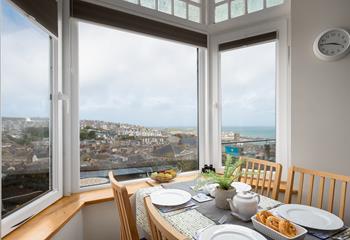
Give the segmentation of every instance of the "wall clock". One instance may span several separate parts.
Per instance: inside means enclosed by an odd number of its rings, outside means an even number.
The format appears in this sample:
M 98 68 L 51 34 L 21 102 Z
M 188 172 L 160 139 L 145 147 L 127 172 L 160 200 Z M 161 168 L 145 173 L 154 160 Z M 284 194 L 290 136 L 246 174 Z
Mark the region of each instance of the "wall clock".
M 319 59 L 327 61 L 332 61 L 340 59 L 346 56 L 350 51 L 350 34 L 347 30 L 339 28 L 333 28 L 325 31 L 320 34 L 316 39 L 313 46 L 314 53 Z

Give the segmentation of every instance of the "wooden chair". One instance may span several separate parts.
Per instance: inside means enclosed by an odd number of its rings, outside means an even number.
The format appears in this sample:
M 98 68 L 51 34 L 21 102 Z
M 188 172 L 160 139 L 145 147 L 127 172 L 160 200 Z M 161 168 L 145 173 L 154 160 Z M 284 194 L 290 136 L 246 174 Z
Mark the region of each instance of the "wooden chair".
M 139 236 L 138 234 L 136 222 L 132 210 L 131 205 L 126 187 L 118 182 L 114 177 L 113 173 L 111 170 L 109 173 L 109 179 L 111 183 L 114 196 L 114 200 L 117 208 L 120 220 L 120 240 L 139 240 Z
M 241 166 L 242 174 L 240 178 L 240 181 L 248 184 L 252 186 L 252 190 L 258 193 L 260 189 L 260 194 L 271 198 L 277 201 L 278 197 L 281 179 L 282 170 L 282 166 L 281 164 L 264 160 L 250 158 L 244 157 L 239 158 L 244 161 L 243 166 Z
M 163 218 L 158 211 L 153 205 L 151 201 L 150 197 L 145 197 L 144 200 L 147 213 L 149 221 L 149 224 L 153 240 L 188 240 L 190 239 L 179 232 L 174 229 L 175 228 Z
M 306 204 L 310 206 L 313 204 L 313 195 L 315 182 L 315 178 L 318 178 L 319 180 L 317 192 L 317 207 L 322 209 L 324 204 L 325 186 L 326 181 L 329 180 L 328 199 L 327 210 L 332 213 L 334 209 L 334 201 L 336 186 L 337 182 L 341 184 L 340 190 L 339 209 L 338 216 L 343 219 L 344 219 L 345 210 L 346 206 L 346 200 L 347 186 L 350 181 L 350 176 L 339 175 L 327 172 L 318 171 L 292 166 L 289 170 L 287 188 L 285 198 L 285 203 L 292 203 L 292 192 L 295 178 L 297 173 L 299 174 L 298 183 L 298 191 L 296 201 L 296 203 L 301 204 L 303 199 L 303 193 L 304 181 L 306 174 L 309 179 L 307 187 L 307 193 Z

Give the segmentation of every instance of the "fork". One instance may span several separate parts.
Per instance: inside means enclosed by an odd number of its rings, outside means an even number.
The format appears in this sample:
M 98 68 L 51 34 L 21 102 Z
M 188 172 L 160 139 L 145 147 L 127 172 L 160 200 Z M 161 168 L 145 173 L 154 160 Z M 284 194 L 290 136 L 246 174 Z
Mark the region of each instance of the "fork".
M 205 230 L 210 227 L 215 225 L 216 224 L 211 224 L 207 226 L 196 231 L 194 238 L 194 239 L 198 239 L 200 234 Z M 218 221 L 219 226 L 220 225 L 223 224 L 227 221 L 228 217 L 227 215 L 223 215 Z

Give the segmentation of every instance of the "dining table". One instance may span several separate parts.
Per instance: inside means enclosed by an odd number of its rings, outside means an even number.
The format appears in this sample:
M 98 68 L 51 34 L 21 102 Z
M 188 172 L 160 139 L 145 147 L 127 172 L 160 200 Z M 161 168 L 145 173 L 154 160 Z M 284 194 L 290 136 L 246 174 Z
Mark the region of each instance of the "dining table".
M 209 201 L 200 203 L 192 199 L 193 203 L 191 207 L 184 208 L 177 210 L 167 212 L 159 211 L 162 217 L 172 225 L 175 229 L 188 237 L 188 238 L 197 240 L 198 236 L 198 232 L 208 227 L 208 226 L 222 224 L 222 218 L 225 224 L 231 224 L 243 226 L 253 230 L 254 228 L 252 221 L 243 221 L 232 215 L 230 210 L 221 209 L 216 207 L 214 199 Z M 148 220 L 144 202 L 144 198 L 148 196 L 153 192 L 163 189 L 178 189 L 183 190 L 189 193 L 193 196 L 199 193 L 197 189 L 193 187 L 197 185 L 196 180 L 191 181 L 162 184 L 157 186 L 141 189 L 136 192 L 136 221 L 139 229 L 145 233 L 144 236 L 150 236 L 151 234 L 148 224 Z M 283 204 L 283 203 L 272 199 L 260 194 L 259 210 L 271 210 Z M 326 232 L 319 231 L 309 231 L 304 240 L 310 240 L 329 239 Z M 328 236 L 334 235 L 334 232 L 329 232 Z M 321 237 L 316 237 L 316 235 L 323 236 Z M 266 236 L 266 239 L 272 239 Z

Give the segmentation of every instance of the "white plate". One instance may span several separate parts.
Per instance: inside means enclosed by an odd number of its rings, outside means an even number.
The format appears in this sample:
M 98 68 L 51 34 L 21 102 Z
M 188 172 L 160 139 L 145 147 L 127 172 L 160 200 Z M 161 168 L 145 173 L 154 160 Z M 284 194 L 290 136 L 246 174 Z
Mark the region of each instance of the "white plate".
M 152 203 L 157 205 L 164 206 L 176 206 L 181 205 L 191 200 L 191 194 L 185 191 L 176 189 L 164 189 L 151 193 L 150 195 Z
M 321 230 L 336 230 L 341 228 L 344 224 L 340 218 L 333 214 L 324 210 L 308 206 L 295 204 L 286 204 L 276 208 L 277 213 L 284 218 L 299 225 L 310 228 Z
M 257 232 L 251 229 L 241 226 L 228 224 L 225 224 L 221 225 L 215 225 L 206 229 L 202 232 L 201 232 L 199 236 L 199 240 L 231 240 L 235 239 L 244 240 L 265 240 L 267 239 Z
M 233 182 L 232 181 L 231 186 L 235 188 L 237 192 L 249 192 L 252 188 L 251 186 L 245 183 L 239 182 Z

